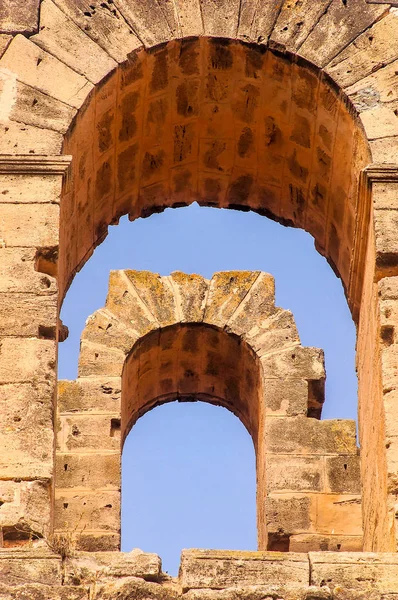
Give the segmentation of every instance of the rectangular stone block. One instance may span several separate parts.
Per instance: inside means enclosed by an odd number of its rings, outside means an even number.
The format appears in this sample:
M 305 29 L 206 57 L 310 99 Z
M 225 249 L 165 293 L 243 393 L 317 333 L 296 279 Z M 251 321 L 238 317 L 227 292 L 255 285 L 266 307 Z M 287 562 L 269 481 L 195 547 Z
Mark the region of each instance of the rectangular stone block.
M 265 355 L 261 357 L 261 363 L 264 370 L 264 376 L 266 379 L 271 378 L 279 378 L 283 377 L 296 379 L 301 378 L 308 380 L 317 380 L 325 378 L 324 361 L 324 354 L 322 350 L 314 348 L 298 346 L 275 354 Z
M 0 336 L 19 336 L 38 337 L 50 339 L 56 339 L 57 313 L 57 295 L 36 296 L 32 294 L 6 293 L 0 293 Z
M 48 586 L 48 585 L 39 583 L 35 584 L 18 584 L 18 587 L 6 585 L 0 583 L 0 596 L 2 600 L 14 600 L 17 598 L 23 600 L 30 600 L 34 599 L 41 600 L 87 600 L 87 588 L 73 586 L 55 585 Z
M 0 32 L 13 33 L 13 34 L 18 32 L 22 33 L 31 34 L 38 30 L 39 22 L 39 8 L 40 0 L 2 0 L 0 12 Z
M 296 533 L 315 532 L 316 514 L 316 494 L 306 493 L 274 493 L 269 495 L 265 501 L 265 511 L 267 526 L 268 534 L 285 534 L 290 535 Z
M 289 544 L 289 551 L 294 552 L 357 552 L 361 552 L 363 544 L 362 536 L 350 536 L 329 534 L 325 535 L 315 534 L 298 534 L 290 537 Z
M 120 452 L 109 454 L 101 454 L 97 453 L 80 455 L 76 454 L 57 453 L 56 460 L 56 485 L 58 490 L 61 488 L 87 488 L 92 490 L 106 488 L 119 490 L 120 486 Z
M 376 265 L 381 276 L 388 276 L 390 273 L 394 275 L 398 264 L 397 236 L 398 220 L 398 210 L 388 209 L 376 209 L 374 213 L 376 253 Z
M 58 245 L 59 213 L 59 206 L 55 204 L 12 204 L 2 203 L 0 206 L 0 238 L 6 247 L 15 247 L 19 246 L 30 247 L 52 247 Z
M 35 541 L 42 536 L 48 537 L 51 526 L 51 510 L 50 501 L 51 493 L 50 480 L 42 480 L 33 481 L 0 481 L 0 531 L 2 535 L 4 546 L 18 546 L 21 542 L 26 544 Z M 2 561 L 0 555 L 0 582 L 2 573 Z
M 86 78 L 78 74 L 53 56 L 40 48 L 22 35 L 16 35 L 0 61 L 0 66 L 16 74 L 19 81 L 43 92 L 48 95 L 76 108 L 80 107 L 93 87 Z
M 29 293 L 37 295 L 50 295 L 56 293 L 57 289 L 57 283 L 55 278 L 39 272 L 35 270 L 36 248 L 0 248 L 0 293 Z
M 53 387 L 47 383 L 34 384 L 29 382 L 21 384 L 8 384 L 0 386 L 0 412 L 1 416 L 0 431 L 0 478 L 21 478 L 25 479 L 36 478 L 51 478 L 53 471 L 53 446 L 54 442 L 53 421 Z
M 33 382 L 54 381 L 56 374 L 56 341 L 31 338 L 12 338 L 8 337 L 0 340 L 0 383 L 20 383 Z
M 100 576 L 102 582 L 113 578 L 128 577 L 138 577 L 153 581 L 157 581 L 161 572 L 161 561 L 158 555 L 144 552 L 138 549 L 128 552 L 78 552 L 72 557 L 65 560 L 65 583 L 73 583 L 76 576 L 80 579 L 81 584 L 86 584 L 91 582 L 94 575 Z
M 59 203 L 61 194 L 62 182 L 62 175 L 48 175 L 8 174 L 0 173 L 0 185 L 1 203 L 18 203 L 29 204 L 36 203 L 40 204 L 45 203 Z
M 58 446 L 62 452 L 87 451 L 95 450 L 96 452 L 112 450 L 110 451 L 120 452 L 120 414 L 91 416 L 86 413 L 82 415 L 79 414 L 59 417 L 59 429 L 57 437 L 58 442 Z
M 80 532 L 84 532 L 85 535 L 95 532 L 120 532 L 120 492 L 116 491 L 98 491 L 88 492 L 73 490 L 56 491 L 55 504 L 54 509 L 55 519 L 54 526 L 56 531 L 64 531 L 70 536 L 75 537 L 78 544 Z
M 293 586 L 308 585 L 309 575 L 309 564 L 306 555 L 302 554 L 274 552 L 261 552 L 202 550 L 183 550 L 181 556 L 180 581 L 184 592 L 193 589 L 220 589 L 237 586 L 241 587 L 246 586 L 267 584 L 272 585 L 281 585 L 292 584 Z
M 268 452 L 284 454 L 324 454 L 357 454 L 356 441 L 356 426 L 355 421 L 343 420 L 331 420 L 319 421 L 315 419 L 304 417 L 293 417 L 287 418 L 273 417 L 267 419 L 265 430 Z
M 341 494 L 321 494 L 316 497 L 317 503 L 316 532 L 322 534 L 329 533 L 342 535 L 346 534 L 362 536 L 362 519 L 361 498 L 359 495 Z
M 125 353 L 120 350 L 106 347 L 107 346 L 92 343 L 87 340 L 82 340 L 80 347 L 78 374 L 79 377 L 95 376 L 102 375 L 109 377 L 120 377 L 122 372 L 123 365 L 126 357 Z
M 356 456 L 341 456 L 325 457 L 326 477 L 327 487 L 329 491 L 336 493 L 361 494 L 360 463 L 360 455 Z
M 330 588 L 338 587 L 362 591 L 365 599 L 366 594 L 376 590 L 387 593 L 398 589 L 398 555 L 394 553 L 364 553 L 339 552 L 317 553 L 309 553 L 311 565 L 311 585 L 319 585 L 325 580 Z
M 324 468 L 323 457 L 319 456 L 315 457 L 289 456 L 288 458 L 284 455 L 280 456 L 268 454 L 266 460 L 266 473 L 267 489 L 269 492 L 274 491 L 322 491 L 325 485 L 324 478 Z
M 120 377 L 115 377 L 105 378 L 83 378 L 72 381 L 62 380 L 58 382 L 58 410 L 62 413 L 72 412 L 99 411 L 120 413 L 121 381 Z
M 34 153 L 43 155 L 48 154 L 58 154 L 62 151 L 63 135 L 58 132 L 8 120 L 7 124 L 0 124 L 0 153 L 13 155 Z
M 271 416 L 306 416 L 308 408 L 308 381 L 301 379 L 294 379 L 290 380 L 280 379 L 263 379 L 263 392 L 266 405 L 266 414 Z

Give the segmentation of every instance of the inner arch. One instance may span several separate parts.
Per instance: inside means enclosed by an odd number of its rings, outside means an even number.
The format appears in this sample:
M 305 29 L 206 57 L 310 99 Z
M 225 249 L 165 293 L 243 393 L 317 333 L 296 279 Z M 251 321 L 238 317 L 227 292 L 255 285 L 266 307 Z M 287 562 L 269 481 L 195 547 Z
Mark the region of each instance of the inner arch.
M 358 262 L 363 260 L 360 250 L 353 256 L 356 221 L 363 224 L 364 230 L 357 233 L 365 238 L 368 218 L 357 212 L 370 209 L 357 203 L 359 173 L 370 160 L 368 146 L 354 110 L 342 93 L 323 72 L 296 56 L 234 41 L 212 38 L 173 41 L 149 51 L 138 50 L 97 88 L 79 113 L 65 140 L 64 152 L 73 155 L 73 169 L 66 182 L 62 204 L 60 252 L 60 287 L 65 292 L 76 272 L 106 235 L 108 225 L 117 221 L 121 215 L 128 214 L 131 220 L 160 211 L 167 207 L 186 205 L 196 200 L 203 205 L 254 210 L 288 225 L 304 228 L 314 236 L 318 250 L 325 255 L 343 281 L 354 316 L 358 308 L 362 282 Z

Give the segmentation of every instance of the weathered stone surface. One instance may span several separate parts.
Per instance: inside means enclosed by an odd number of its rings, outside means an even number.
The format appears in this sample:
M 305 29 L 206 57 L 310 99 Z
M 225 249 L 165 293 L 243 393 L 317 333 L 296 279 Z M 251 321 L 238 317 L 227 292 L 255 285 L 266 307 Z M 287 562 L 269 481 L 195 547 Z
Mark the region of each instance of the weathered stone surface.
M 213 275 L 209 288 L 209 292 L 206 301 L 206 305 L 204 317 L 204 322 L 222 327 L 232 316 L 240 304 L 246 296 L 259 275 L 259 272 L 229 271 Z
M 60 154 L 63 140 L 63 136 L 60 132 L 15 122 L 7 120 L 5 123 L 0 123 L 0 152 L 4 154 Z M 9 114 L 6 115 L 8 120 Z
M 329 490 L 336 493 L 344 493 L 359 494 L 361 493 L 360 484 L 360 458 L 358 453 L 358 456 L 344 456 L 326 457 L 325 459 L 327 479 Z
M 58 386 L 58 408 L 60 413 L 94 411 L 92 412 L 102 411 L 120 413 L 121 380 L 117 378 L 101 378 L 79 379 L 75 381 L 59 381 Z
M 308 409 L 308 382 L 301 379 L 283 380 L 267 379 L 263 378 L 263 391 L 267 414 L 274 416 L 306 416 Z
M 56 57 L 63 63 L 95 84 L 115 68 L 117 63 L 86 35 L 50 0 L 43 0 L 40 7 L 41 25 L 40 32 L 30 39 L 50 54 Z
M 19 81 L 67 104 L 76 108 L 80 107 L 93 87 L 86 79 L 49 54 L 21 35 L 17 35 L 9 46 L 0 61 L 0 67 L 15 73 Z
M 318 23 L 313 29 L 300 48 L 300 54 L 318 65 L 324 66 L 328 63 L 343 49 L 347 46 L 360 34 L 378 20 L 382 15 L 386 13 L 386 6 L 380 6 L 369 4 L 364 0 L 353 0 L 349 2 L 334 2 L 331 3 Z
M 0 348 L 2 360 L 0 362 L 0 384 L 9 383 L 33 383 L 49 381 L 54 381 L 55 377 L 56 353 L 56 346 L 55 341 L 44 340 L 31 338 L 9 338 L 3 338 L 0 342 Z
M 59 585 L 33 584 L 19 585 L 11 586 L 0 583 L 0 592 L 2 600 L 87 600 L 87 589 L 82 587 L 78 588 L 76 587 Z
M 0 32 L 19 33 L 31 34 L 38 30 L 39 24 L 39 6 L 40 0 L 3 0 L 0 9 Z
M 7 293 L 0 293 L 0 335 L 5 336 L 10 335 L 47 338 L 51 339 L 55 339 L 56 333 L 57 311 L 57 298 L 55 294 L 37 297 L 31 294 Z
M 90 494 L 86 491 L 78 491 L 72 489 L 68 490 L 62 490 L 56 493 L 54 508 L 55 512 L 54 526 L 57 533 L 63 533 L 76 539 L 76 545 L 82 549 L 90 550 L 90 547 L 82 548 L 80 543 L 81 531 L 87 538 L 90 534 L 97 533 L 101 534 L 105 532 L 112 533 L 120 533 L 120 496 L 119 492 L 113 491 L 97 491 L 93 490 Z M 113 544 L 110 550 L 114 549 Z
M 294 552 L 311 552 L 315 551 L 324 552 L 358 552 L 362 551 L 362 544 L 363 546 L 362 536 L 329 535 L 325 536 L 317 534 L 299 534 L 290 536 L 289 543 L 289 551 Z
M 59 206 L 52 204 L 5 204 L 0 204 L 0 237 L 5 247 L 16 247 L 20 246 L 29 247 L 48 247 L 57 246 L 58 242 L 59 210 Z
M 22 582 L 26 584 L 41 584 L 45 581 L 47 586 L 60 586 L 62 582 L 61 567 L 61 558 L 52 553 L 47 549 L 32 550 L 28 549 L 13 549 L 11 550 L 0 548 L 0 584 L 10 586 L 19 586 Z
M 36 252 L 36 248 L 0 248 L 0 293 L 27 293 L 37 295 L 35 296 L 50 295 L 56 293 L 57 287 L 55 278 L 38 272 L 35 268 Z
M 325 377 L 324 364 L 324 355 L 322 350 L 316 348 L 302 347 L 297 344 L 289 349 L 283 349 L 278 353 L 265 354 L 261 358 L 261 363 L 264 371 L 264 375 L 266 379 L 277 377 L 296 378 L 300 376 L 309 380 L 320 380 Z
M 176 309 L 180 322 L 201 322 L 203 319 L 207 290 L 208 292 L 209 281 L 198 275 L 187 275 L 181 272 L 173 272 L 170 276 L 171 284 L 173 288 L 176 299 Z
M 204 550 L 184 550 L 181 556 L 180 579 L 183 591 L 202 588 L 219 589 L 230 587 L 236 585 L 256 585 L 263 584 L 264 580 L 273 585 L 291 583 L 297 586 L 307 584 L 309 575 L 309 565 L 305 555 L 291 553 L 287 554 L 276 552 L 255 552 Z
M 104 375 L 107 377 L 118 377 L 122 374 L 122 369 L 125 357 L 125 353 L 117 348 L 113 349 L 106 346 L 90 342 L 84 338 L 81 343 L 81 348 L 79 358 L 79 364 L 78 373 L 79 377 Z
M 60 201 L 62 182 L 62 176 L 49 174 L 43 175 L 30 175 L 20 173 L 16 174 L 0 174 L 1 203 L 59 203 Z
M 65 563 L 65 583 L 74 584 L 78 578 L 80 585 L 89 584 L 93 581 L 94 577 L 104 582 L 109 579 L 118 579 L 126 577 L 136 577 L 144 579 L 148 581 L 155 581 L 159 580 L 161 572 L 161 559 L 155 554 L 145 553 L 138 549 L 135 549 L 128 553 L 114 552 L 76 552 L 73 557 L 67 559 Z
M 309 553 L 311 565 L 311 583 L 319 586 L 323 580 L 331 588 L 338 586 L 344 588 L 360 590 L 366 593 L 376 590 L 386 593 L 398 590 L 398 558 L 396 554 L 382 553 L 378 554 L 372 553 L 331 553 Z
M 293 417 L 288 419 L 280 418 L 270 418 L 266 424 L 266 435 L 269 452 L 274 452 L 300 454 L 356 454 L 356 426 L 355 421 L 343 420 L 330 420 L 320 421 L 303 417 Z
M 120 458 L 119 453 L 107 454 L 82 454 L 58 453 L 56 459 L 57 487 L 61 489 L 72 488 L 88 488 L 92 490 L 109 488 L 110 490 L 120 488 Z
M 374 71 L 376 80 L 378 79 L 380 72 L 384 70 L 384 65 L 387 65 L 398 58 L 398 44 L 395 33 L 397 22 L 397 14 L 391 13 L 380 20 L 376 22 L 356 39 L 354 44 L 349 45 L 331 61 L 327 67 L 327 71 L 341 86 L 345 88 L 352 85 L 358 81 L 360 87 L 365 87 L 365 79 Z M 373 88 L 371 78 L 366 82 Z
M 323 491 L 325 485 L 324 478 L 324 469 L 323 460 L 318 457 L 299 457 L 293 456 L 287 461 L 285 456 L 278 456 L 268 455 L 266 464 L 267 472 L 266 476 L 267 480 L 267 489 L 274 491 Z
M 112 3 L 112 7 L 108 7 L 105 3 L 96 4 L 90 3 L 90 0 L 57 0 L 57 6 L 66 14 L 95 42 L 113 58 L 116 62 L 122 62 L 127 59 L 129 54 L 141 46 L 140 41 L 126 22 L 118 7 Z
M 0 385 L 0 409 L 2 417 L 0 428 L 0 478 L 18 478 L 27 480 L 31 477 L 36 478 L 50 478 L 53 471 L 53 447 L 54 443 L 53 424 L 53 389 L 49 383 L 30 383 L 25 383 Z

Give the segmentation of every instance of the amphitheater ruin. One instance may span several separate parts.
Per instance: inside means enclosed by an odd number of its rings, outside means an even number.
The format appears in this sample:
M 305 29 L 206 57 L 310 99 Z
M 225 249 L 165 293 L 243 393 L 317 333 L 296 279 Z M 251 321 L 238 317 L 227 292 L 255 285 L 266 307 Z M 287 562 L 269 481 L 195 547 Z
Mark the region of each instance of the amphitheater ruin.
M 398 3 L 379 0 L 5 0 L 0 0 L 0 596 L 1 600 L 174 600 L 398 600 L 398 199 L 398 44 Z M 107 305 L 90 317 L 82 337 L 77 381 L 57 381 L 57 346 L 66 335 L 58 314 L 73 278 L 123 214 L 133 219 L 194 202 L 207 206 L 253 211 L 286 225 L 305 229 L 342 283 L 357 332 L 359 441 L 352 421 L 321 419 L 325 377 L 322 350 L 301 346 L 292 313 L 275 306 L 273 277 L 267 273 L 240 271 L 216 273 L 211 280 L 178 272 L 167 277 L 131 270 L 111 272 Z M 142 552 L 120 553 L 120 457 L 123 441 L 137 419 L 154 406 L 175 399 L 199 399 L 224 406 L 238 416 L 252 436 L 256 453 L 258 551 L 184 549 L 178 579 L 163 574 L 159 556 Z

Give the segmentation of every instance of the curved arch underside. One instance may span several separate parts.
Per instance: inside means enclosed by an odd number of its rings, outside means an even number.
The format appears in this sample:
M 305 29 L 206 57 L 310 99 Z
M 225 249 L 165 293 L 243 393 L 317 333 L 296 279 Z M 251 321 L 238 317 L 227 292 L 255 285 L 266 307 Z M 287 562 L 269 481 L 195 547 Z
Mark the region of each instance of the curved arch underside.
M 203 205 L 257 211 L 285 224 L 304 228 L 314 236 L 318 249 L 329 259 L 348 291 L 352 274 L 350 270 L 354 246 L 359 174 L 369 160 L 367 142 L 348 102 L 325 75 L 304 61 L 257 46 L 221 39 L 202 38 L 170 42 L 149 52 L 138 50 L 98 88 L 78 116 L 65 141 L 64 152 L 73 155 L 74 170 L 66 185 L 62 204 L 64 229 L 61 233 L 61 281 L 67 286 L 76 268 L 83 263 L 106 234 L 108 225 L 127 212 L 132 219 L 196 201 Z

